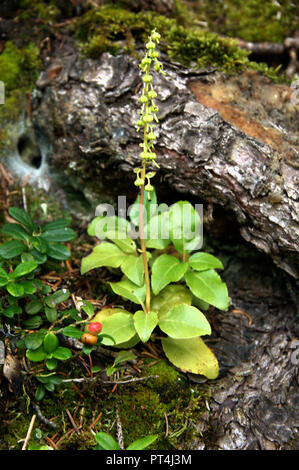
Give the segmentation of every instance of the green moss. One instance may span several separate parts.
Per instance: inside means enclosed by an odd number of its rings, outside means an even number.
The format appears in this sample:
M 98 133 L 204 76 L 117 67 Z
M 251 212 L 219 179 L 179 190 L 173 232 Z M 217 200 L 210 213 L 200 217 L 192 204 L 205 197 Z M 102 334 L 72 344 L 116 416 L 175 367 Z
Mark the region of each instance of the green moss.
M 287 36 L 291 35 L 296 31 L 298 23 L 298 10 L 296 6 L 296 2 L 290 2 L 287 0 L 282 0 L 278 2 L 270 0 L 263 1 L 257 0 L 226 0 L 210 2 L 210 0 L 204 0 L 199 3 L 196 9 L 197 14 L 199 18 L 207 22 L 210 30 L 218 31 L 220 33 L 248 41 L 259 42 L 267 41 L 274 42 L 282 42 Z
M 27 46 L 20 48 L 15 45 L 13 41 L 8 41 L 0 57 L 0 80 L 4 82 L 5 88 L 5 104 L 0 106 L 0 123 L 1 127 L 0 136 L 0 146 L 6 138 L 6 129 L 5 125 L 19 116 L 24 105 L 25 100 L 28 100 L 28 93 L 32 90 L 40 69 L 41 68 L 40 53 L 39 49 L 34 43 L 30 42 Z
M 179 62 L 186 66 L 194 65 L 198 67 L 214 66 L 228 73 L 235 73 L 248 68 L 261 71 L 272 78 L 277 78 L 277 71 L 264 64 L 258 64 L 249 60 L 249 52 L 239 48 L 235 40 L 221 37 L 217 34 L 192 26 L 182 25 L 180 19 L 166 17 L 150 11 L 143 11 L 136 13 L 120 8 L 107 6 L 92 9 L 80 17 L 75 23 L 75 36 L 80 42 L 83 53 L 89 57 L 96 58 L 105 50 L 113 53 L 117 53 L 125 48 L 131 50 L 134 45 L 145 42 L 152 29 L 156 28 L 160 33 L 163 39 L 160 48 L 169 55 L 171 59 Z

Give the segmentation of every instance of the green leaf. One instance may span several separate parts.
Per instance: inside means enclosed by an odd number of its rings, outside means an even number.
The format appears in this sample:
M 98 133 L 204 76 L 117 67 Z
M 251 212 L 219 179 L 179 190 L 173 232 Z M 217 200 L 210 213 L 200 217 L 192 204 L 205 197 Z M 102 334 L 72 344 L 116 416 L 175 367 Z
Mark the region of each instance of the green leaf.
M 212 351 L 208 348 L 200 337 L 185 339 L 175 339 L 170 337 L 162 339 L 162 346 L 165 353 L 170 362 L 183 371 L 186 372 L 203 375 L 209 379 L 216 379 L 219 373 L 219 367 L 218 362 Z
M 158 295 L 152 298 L 151 303 L 151 310 L 158 312 L 159 320 L 161 320 L 164 316 L 170 309 L 176 305 L 184 303 L 184 304 L 191 305 L 192 301 L 192 295 L 190 291 L 184 286 L 180 285 L 169 285 L 162 290 Z
M 4 315 L 8 318 L 13 318 L 15 314 L 21 314 L 22 312 L 22 308 L 17 305 L 12 305 L 7 308 L 3 310 L 3 315 Z
M 32 299 L 29 303 L 25 305 L 25 310 L 28 315 L 34 315 L 41 311 L 42 307 L 43 309 L 43 304 L 39 299 L 35 298 L 36 299 Z
M 104 216 L 96 216 L 88 226 L 87 231 L 88 235 L 93 236 L 95 237 L 97 232 L 97 226 L 99 222 L 100 224 Z
M 160 329 L 169 336 L 173 338 L 184 339 L 211 334 L 211 328 L 209 323 L 205 316 L 195 307 L 184 304 L 180 304 L 175 306 L 165 314 L 159 322 Z
M 59 360 L 66 360 L 71 358 L 72 357 L 72 353 L 70 349 L 69 348 L 58 346 L 52 354 L 54 358 L 58 359 Z
M 30 241 L 33 247 L 38 251 L 44 254 L 48 251 L 47 250 L 48 246 L 46 241 L 41 238 L 41 236 L 32 236 L 31 238 L 30 236 Z
M 36 269 L 38 265 L 34 262 L 29 261 L 20 264 L 15 268 L 11 275 L 12 280 L 13 279 L 17 279 L 30 273 Z
M 58 317 L 58 313 L 56 308 L 52 308 L 47 306 L 45 306 L 44 310 L 47 320 L 51 323 L 55 322 L 56 321 Z
M 152 272 L 151 281 L 153 293 L 156 295 L 165 287 L 170 283 L 179 281 L 185 273 L 188 267 L 188 263 L 182 263 L 176 258 L 170 255 L 164 254 L 156 259 L 153 264 L 152 268 Z
M 33 362 L 40 362 L 46 359 L 47 355 L 42 346 L 41 346 L 35 350 L 27 349 L 26 354 L 27 359 L 28 359 Z
M 109 283 L 114 293 L 115 293 L 126 299 L 130 300 L 135 303 L 143 305 L 145 299 L 146 293 L 146 289 L 145 285 L 141 287 L 135 284 L 128 279 L 124 279 L 119 282 L 115 283 Z
M 104 266 L 118 268 L 126 257 L 126 254 L 121 251 L 117 246 L 111 243 L 107 242 L 103 242 L 94 248 L 91 254 L 86 257 L 82 258 L 81 270 L 81 274 L 84 274 L 92 269 Z
M 29 235 L 28 233 L 20 224 L 16 223 L 7 223 L 2 227 L 1 232 L 13 238 L 21 241 L 25 241 L 25 242 L 29 240 Z
M 34 350 L 38 349 L 42 344 L 43 342 L 44 336 L 42 333 L 38 332 L 34 333 L 31 333 L 25 336 L 25 345 L 27 349 Z
M 126 351 L 126 350 L 124 351 L 120 351 L 117 355 L 114 361 L 113 366 L 116 366 L 121 363 L 136 359 L 136 355 L 131 351 Z
M 147 314 L 142 310 L 138 310 L 133 316 L 135 328 L 138 335 L 143 343 L 146 343 L 149 339 L 152 333 L 152 332 L 158 323 L 158 317 L 157 313 L 152 311 Z
M 24 289 L 24 294 L 28 294 L 31 295 L 35 293 L 37 288 L 33 282 L 29 281 L 21 280 L 23 281 L 19 281 L 19 283 Z
M 85 300 L 83 300 L 80 304 L 80 308 L 90 317 L 92 316 L 94 312 L 94 308 L 92 304 L 89 302 Z
M 22 253 L 27 249 L 26 245 L 22 242 L 18 240 L 14 240 L 12 241 L 8 241 L 4 243 L 0 246 L 0 256 L 5 259 L 9 259 L 18 256 Z
M 226 310 L 229 304 L 228 293 L 226 285 L 221 279 L 219 275 L 213 270 L 209 270 L 200 272 L 194 271 L 193 272 L 189 271 L 185 274 L 185 279 L 188 286 L 193 294 L 200 299 L 212 305 L 221 310 Z
M 63 329 L 62 333 L 66 336 L 77 339 L 80 339 L 83 333 L 83 332 L 75 327 L 71 326 L 68 326 Z
M 8 211 L 10 216 L 14 219 L 16 220 L 26 227 L 31 233 L 35 231 L 37 231 L 38 227 L 37 226 L 33 221 L 30 215 L 24 210 L 20 208 L 16 207 L 10 207 Z
M 60 227 L 44 230 L 41 235 L 40 235 L 42 239 L 47 241 L 50 242 L 64 242 L 69 241 L 75 238 L 77 233 L 73 230 L 67 227 L 63 226 Z
M 39 385 L 36 390 L 35 395 L 35 399 L 38 401 L 42 400 L 44 398 L 45 394 L 45 388 L 41 385 Z
M 67 260 L 71 256 L 71 252 L 70 251 L 67 247 L 60 243 L 56 242 L 49 242 L 47 248 L 47 255 L 56 260 L 61 261 Z
M 58 363 L 57 359 L 53 358 L 48 358 L 46 361 L 46 365 L 47 369 L 52 370 L 56 369 L 57 365 L 58 367 Z
M 46 232 L 59 229 L 64 228 L 70 225 L 70 220 L 64 219 L 60 219 L 50 222 L 46 223 L 42 228 L 42 232 Z
M 29 254 L 33 257 L 34 261 L 36 261 L 37 264 L 42 264 L 46 262 L 47 260 L 47 255 L 42 253 L 34 248 L 32 248 L 29 252 Z
M 50 296 L 47 298 L 52 300 L 51 301 L 51 302 L 54 301 L 56 305 L 66 301 L 70 296 L 70 292 L 68 289 L 62 288 L 64 289 L 58 290 Z
M 128 446 L 126 450 L 132 450 L 130 451 L 137 450 L 143 450 L 153 443 L 154 442 L 155 442 L 158 436 L 156 435 L 150 435 L 143 438 L 136 440 Z
M 188 201 L 179 201 L 171 206 L 170 211 L 170 238 L 177 250 L 181 253 L 193 251 L 197 248 L 201 239 L 201 221 L 198 213 Z
M 126 313 L 115 313 L 102 321 L 103 328 L 101 333 L 110 336 L 114 339 L 115 343 L 108 337 L 103 338 L 102 344 L 108 346 L 114 346 L 114 344 L 119 344 L 128 341 L 133 338 L 136 333 L 133 320 L 133 315 Z
M 120 450 L 120 448 L 118 444 L 114 438 L 110 435 L 106 433 L 100 432 L 94 436 L 94 437 L 99 447 L 98 450 Z
M 14 283 L 11 283 L 7 284 L 6 288 L 7 290 L 12 296 L 17 297 L 21 297 L 24 293 L 24 288 L 22 285 L 12 282 Z
M 53 353 L 58 347 L 59 343 L 57 336 L 54 333 L 50 332 L 48 333 L 47 333 L 43 340 L 43 346 L 45 351 L 49 354 Z
M 43 321 L 41 317 L 37 315 L 36 315 L 24 321 L 23 322 L 22 324 L 24 328 L 29 329 L 29 330 L 38 328 L 42 325 Z
M 203 271 L 216 268 L 223 269 L 223 265 L 221 261 L 219 259 L 212 255 L 208 253 L 203 252 L 199 252 L 190 256 L 189 260 L 188 261 L 189 265 L 197 271 Z
M 8 283 L 10 279 L 8 275 L 4 269 L 0 267 L 0 287 L 4 286 Z
M 141 256 L 129 255 L 124 259 L 120 267 L 122 271 L 128 278 L 130 280 L 134 283 L 139 286 L 142 286 L 144 281 L 144 267 L 143 260 Z

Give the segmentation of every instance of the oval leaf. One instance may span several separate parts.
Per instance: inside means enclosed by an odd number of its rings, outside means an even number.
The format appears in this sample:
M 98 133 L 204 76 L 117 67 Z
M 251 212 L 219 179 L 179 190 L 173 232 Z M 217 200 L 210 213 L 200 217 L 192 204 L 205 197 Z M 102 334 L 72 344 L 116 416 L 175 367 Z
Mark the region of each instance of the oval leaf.
M 10 207 L 8 211 L 10 216 L 14 219 L 16 220 L 26 227 L 31 233 L 36 230 L 37 230 L 37 226 L 36 225 L 33 221 L 31 217 L 24 209 L 16 207 Z
M 13 279 L 17 279 L 30 273 L 36 269 L 38 265 L 37 264 L 37 263 L 30 261 L 19 264 L 17 267 L 16 267 L 11 275 L 11 276 Z
M 160 329 L 169 336 L 173 338 L 184 339 L 211 334 L 211 328 L 209 323 L 205 316 L 195 307 L 184 304 L 180 304 L 175 306 L 165 314 L 159 322 Z
M 9 259 L 19 255 L 25 251 L 26 250 L 26 246 L 22 241 L 16 240 L 12 240 L 14 241 L 10 241 L 3 243 L 0 247 L 0 256 L 5 259 Z
M 212 352 L 206 345 L 200 337 L 197 338 L 181 339 L 166 338 L 162 339 L 162 346 L 165 353 L 170 362 L 183 371 L 203 375 L 209 379 L 216 379 L 219 373 L 219 367 L 217 359 Z
M 120 450 L 120 448 L 118 444 L 112 436 L 108 434 L 102 432 L 98 432 L 94 437 L 99 447 L 98 450 Z
M 157 325 L 158 323 L 158 317 L 157 313 L 152 311 L 147 314 L 142 310 L 138 310 L 133 316 L 135 328 L 142 342 L 145 343 L 149 340 L 150 337 L 152 332 Z
M 190 271 L 185 274 L 185 279 L 188 286 L 193 294 L 200 299 L 212 305 L 221 310 L 226 310 L 229 304 L 228 293 L 226 285 L 221 279 L 219 275 L 213 270 L 209 270 L 200 272 L 194 271 L 192 272 Z
M 180 285 L 169 285 L 162 290 L 158 295 L 152 298 L 151 303 L 151 309 L 157 312 L 160 320 L 174 305 L 185 303 L 183 304 L 191 305 L 192 301 L 192 295 L 190 291 L 184 286 Z
M 158 436 L 154 435 L 150 435 L 143 438 L 136 440 L 128 446 L 126 450 L 142 450 L 146 448 L 150 445 L 156 440 Z
M 60 347 L 59 345 L 52 354 L 54 358 L 61 360 L 66 360 L 71 358 L 72 357 L 72 353 L 71 350 L 65 347 Z
M 119 282 L 115 283 L 109 283 L 113 291 L 117 294 L 126 299 L 130 300 L 135 303 L 137 304 L 141 304 L 142 305 L 145 299 L 146 293 L 146 289 L 145 285 L 141 287 L 133 283 L 129 280 L 128 279 L 124 279 Z
M 42 346 L 41 346 L 35 350 L 33 350 L 27 349 L 26 354 L 26 356 L 30 361 L 35 362 L 39 362 L 44 360 L 45 358 L 46 360 L 47 355 Z
M 186 271 L 189 263 L 181 263 L 180 260 L 171 255 L 163 254 L 156 259 L 153 264 L 152 269 L 152 275 L 151 280 L 153 293 L 156 295 L 165 287 L 172 282 L 178 282 L 182 278 Z
M 101 334 L 108 335 L 113 338 L 116 344 L 118 344 L 126 342 L 133 338 L 136 333 L 133 320 L 133 315 L 125 313 L 115 313 L 102 321 L 103 328 Z M 114 346 L 113 341 L 108 337 L 103 337 L 102 344 L 108 346 Z
M 126 257 L 126 254 L 121 251 L 117 246 L 111 243 L 107 242 L 103 242 L 95 247 L 90 255 L 82 259 L 81 270 L 81 274 L 84 274 L 92 269 L 104 266 L 118 268 Z
M 210 269 L 223 269 L 223 265 L 221 261 L 219 259 L 212 255 L 208 253 L 203 252 L 199 252 L 190 256 L 188 262 L 191 267 L 197 271 L 204 271 Z
M 46 334 L 45 338 L 44 336 L 43 344 L 44 350 L 49 354 L 53 353 L 57 348 L 59 344 L 58 338 L 57 337 L 54 333 L 50 332 Z

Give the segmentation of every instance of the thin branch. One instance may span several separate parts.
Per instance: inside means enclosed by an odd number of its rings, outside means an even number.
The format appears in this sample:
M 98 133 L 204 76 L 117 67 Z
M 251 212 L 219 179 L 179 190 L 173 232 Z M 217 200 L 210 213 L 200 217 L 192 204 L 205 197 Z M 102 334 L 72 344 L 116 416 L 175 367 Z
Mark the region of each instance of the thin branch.
M 36 417 L 36 415 L 33 415 L 31 419 L 31 420 L 27 433 L 22 449 L 22 450 L 26 450 L 26 448 L 30 439 L 34 424 Z

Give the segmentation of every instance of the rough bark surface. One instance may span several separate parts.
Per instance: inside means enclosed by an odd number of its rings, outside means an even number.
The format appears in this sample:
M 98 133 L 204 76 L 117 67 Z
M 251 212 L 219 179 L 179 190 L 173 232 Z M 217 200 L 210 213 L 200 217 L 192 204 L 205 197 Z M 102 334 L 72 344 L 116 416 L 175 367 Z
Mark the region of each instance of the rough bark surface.
M 234 212 L 242 237 L 273 258 L 274 262 L 294 277 L 298 277 L 298 225 L 298 172 L 296 136 L 296 121 L 298 106 L 292 98 L 293 89 L 271 84 L 255 74 L 228 80 L 213 71 L 194 71 L 165 62 L 166 78 L 155 77 L 159 99 L 160 124 L 157 128 L 158 139 L 156 148 L 161 169 L 154 180 L 158 188 L 169 188 L 194 197 L 197 202 L 217 204 Z M 52 171 L 60 173 L 91 202 L 127 193 L 133 178 L 132 169 L 138 164 L 139 138 L 135 128 L 137 118 L 139 90 L 141 79 L 136 60 L 123 55 L 115 57 L 104 53 L 98 61 L 81 58 L 71 53 L 57 59 L 39 78 L 32 119 L 42 135 L 47 135 L 53 147 L 51 158 L 47 161 Z

